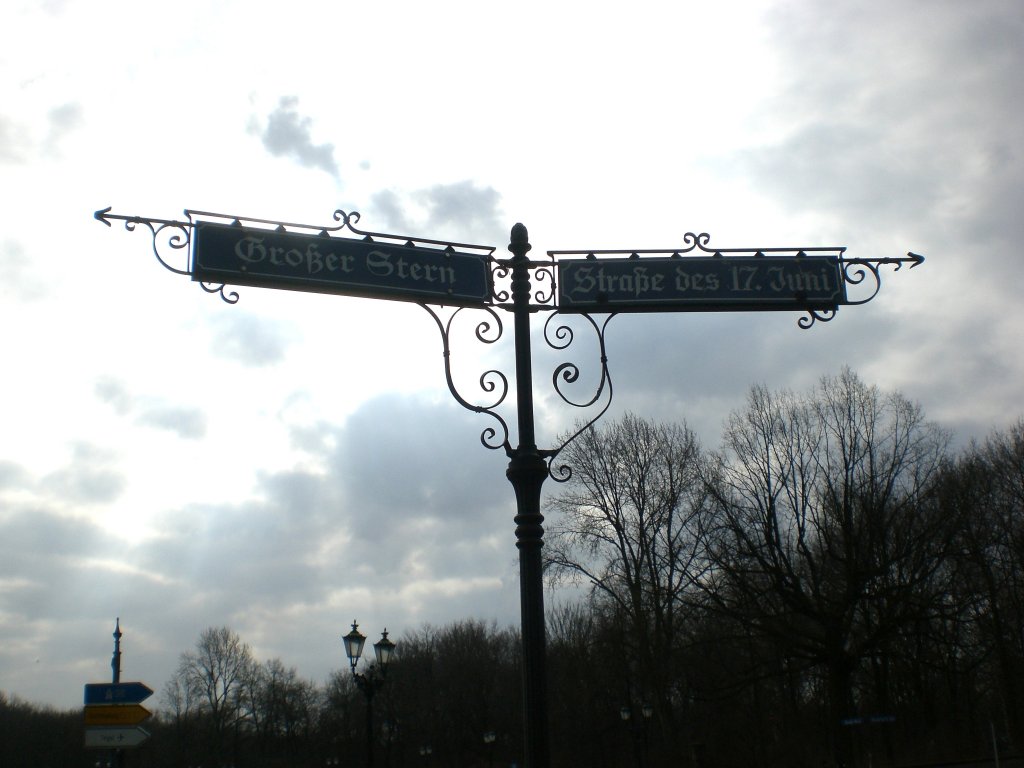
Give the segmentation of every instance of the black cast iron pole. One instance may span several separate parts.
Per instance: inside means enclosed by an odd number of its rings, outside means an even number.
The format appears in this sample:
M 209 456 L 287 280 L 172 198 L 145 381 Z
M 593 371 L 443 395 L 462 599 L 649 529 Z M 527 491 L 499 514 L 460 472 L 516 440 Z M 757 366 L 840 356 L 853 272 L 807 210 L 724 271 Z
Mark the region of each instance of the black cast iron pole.
M 116 685 L 120 683 L 121 669 L 121 658 L 120 641 L 123 634 L 119 626 L 119 616 L 116 620 L 115 630 L 113 634 L 114 642 L 114 649 L 111 661 L 112 675 L 112 683 Z M 117 768 L 123 768 L 125 764 L 125 755 L 124 750 L 116 749 L 111 752 L 109 764 Z
M 542 564 L 543 517 L 540 511 L 541 488 L 547 476 L 547 465 L 536 444 L 534 422 L 530 333 L 531 289 L 528 233 L 524 225 L 517 223 L 512 229 L 508 249 L 513 255 L 511 289 L 513 304 L 518 423 L 518 445 L 511 453 L 507 476 L 514 488 L 517 503 L 516 534 L 520 565 L 521 624 L 523 659 L 524 755 L 525 768 L 549 768 L 545 655 L 545 625 Z
M 367 764 L 368 768 L 372 768 L 374 764 L 373 718 L 373 697 L 374 691 L 372 685 L 368 685 L 363 689 L 366 696 L 366 724 L 367 746 Z

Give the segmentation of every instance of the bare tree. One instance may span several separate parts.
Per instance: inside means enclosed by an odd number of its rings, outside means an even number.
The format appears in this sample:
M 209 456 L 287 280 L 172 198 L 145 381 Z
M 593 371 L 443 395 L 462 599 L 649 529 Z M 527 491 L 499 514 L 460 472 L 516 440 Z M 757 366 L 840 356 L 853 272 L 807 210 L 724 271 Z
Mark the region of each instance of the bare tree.
M 986 674 L 987 688 L 996 698 L 990 717 L 1017 747 L 1024 742 L 1024 691 L 1019 682 L 1024 672 L 1024 423 L 1022 419 L 1007 431 L 994 433 L 981 445 L 972 445 L 958 463 L 945 490 L 944 501 L 962 518 L 961 535 L 961 592 L 963 602 L 970 606 L 977 631 L 978 653 L 991 659 L 991 671 Z
M 383 694 L 383 710 L 386 718 L 400 723 L 403 737 L 411 748 L 429 745 L 437 765 L 483 765 L 490 757 L 482 738 L 484 732 L 495 731 L 496 743 L 490 747 L 499 765 L 501 756 L 521 751 L 521 746 L 515 740 L 519 731 L 519 639 L 515 632 L 481 620 L 467 619 L 438 628 L 427 625 L 417 632 L 403 635 L 391 665 Z
M 791 656 L 823 667 L 837 749 L 840 719 L 856 713 L 859 706 L 886 706 L 886 690 L 877 691 L 875 701 L 855 701 L 852 681 L 863 660 L 884 661 L 893 641 L 930 611 L 947 589 L 941 579 L 953 536 L 951 524 L 939 514 L 931 491 L 945 459 L 948 435 L 924 419 L 921 409 L 898 393 L 884 394 L 845 369 L 838 377 L 824 378 L 807 396 L 752 388 L 746 407 L 730 415 L 724 435 L 724 449 L 708 479 L 718 505 L 718 526 L 708 544 L 715 562 L 714 577 L 704 582 L 714 603 L 761 636 L 772 638 Z
M 302 752 L 302 746 L 310 742 L 317 720 L 320 695 L 314 683 L 301 679 L 295 667 L 286 667 L 280 659 L 275 658 L 254 666 L 253 673 L 244 683 L 242 697 L 246 715 L 257 735 L 260 743 L 260 750 L 265 756 L 281 749 L 294 757 Z
M 210 757 L 218 762 L 234 745 L 245 716 L 243 692 L 255 677 L 257 667 L 248 645 L 242 642 L 239 636 L 226 627 L 206 629 L 202 632 L 194 650 L 183 653 L 174 676 L 165 687 L 164 696 L 176 713 L 185 714 L 194 713 L 205 727 Z
M 629 414 L 605 428 L 590 428 L 564 450 L 562 457 L 572 473 L 565 490 L 550 501 L 557 514 L 551 527 L 544 555 L 549 575 L 589 583 L 594 600 L 612 609 L 622 630 L 623 663 L 630 663 L 633 673 L 627 676 L 639 689 L 621 693 L 653 705 L 667 737 L 675 741 L 683 726 L 674 720 L 675 703 L 686 697 L 683 673 L 675 664 L 696 587 L 706 568 L 700 529 L 707 503 L 700 471 L 701 451 L 695 436 L 685 425 L 658 425 Z M 680 744 L 672 744 L 671 751 L 682 755 Z

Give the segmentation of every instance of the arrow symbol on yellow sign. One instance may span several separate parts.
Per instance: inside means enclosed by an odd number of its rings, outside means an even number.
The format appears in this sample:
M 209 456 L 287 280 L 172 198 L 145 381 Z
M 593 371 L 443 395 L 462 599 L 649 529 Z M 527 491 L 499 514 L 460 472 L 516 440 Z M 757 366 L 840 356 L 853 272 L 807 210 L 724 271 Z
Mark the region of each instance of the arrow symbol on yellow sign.
M 85 726 L 125 726 L 138 724 L 150 717 L 152 713 L 143 706 L 136 704 L 129 705 L 89 705 L 84 708 Z

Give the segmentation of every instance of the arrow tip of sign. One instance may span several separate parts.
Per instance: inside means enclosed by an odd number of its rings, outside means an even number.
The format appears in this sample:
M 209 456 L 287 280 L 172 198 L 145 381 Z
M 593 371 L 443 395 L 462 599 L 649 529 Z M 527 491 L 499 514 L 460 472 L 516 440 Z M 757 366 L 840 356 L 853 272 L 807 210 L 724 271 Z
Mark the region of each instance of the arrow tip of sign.
M 922 255 L 916 254 L 912 252 L 908 252 L 907 256 L 911 258 L 914 261 L 911 265 L 911 269 L 923 263 L 926 259 Z
M 111 226 L 110 222 L 106 218 L 106 214 L 112 210 L 112 205 L 105 208 L 94 212 L 94 218 L 99 221 L 100 221 L 109 227 Z

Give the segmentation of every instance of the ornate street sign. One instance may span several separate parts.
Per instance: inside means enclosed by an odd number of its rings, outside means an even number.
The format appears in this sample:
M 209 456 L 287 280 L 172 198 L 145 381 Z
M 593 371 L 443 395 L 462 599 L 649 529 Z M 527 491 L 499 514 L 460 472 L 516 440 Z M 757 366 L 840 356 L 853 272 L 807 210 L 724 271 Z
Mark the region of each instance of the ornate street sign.
M 845 301 L 845 288 L 838 257 L 832 256 L 767 257 L 743 257 L 649 258 L 558 260 L 558 307 L 563 312 L 709 311 L 832 310 Z
M 482 305 L 491 298 L 490 269 L 486 255 L 459 252 L 450 246 L 442 249 L 422 246 L 333 237 L 326 233 L 314 234 L 288 232 L 199 221 L 194 228 L 191 271 L 193 280 L 205 283 L 222 283 L 466 306 Z
M 806 329 L 817 320 L 831 320 L 840 305 L 864 304 L 877 294 L 881 283 L 878 267 L 884 264 L 900 269 L 907 262 L 911 268 L 923 262 L 923 257 L 911 253 L 899 258 L 850 259 L 845 256 L 845 247 L 761 248 L 708 248 L 710 235 L 688 232 L 681 248 L 650 250 L 597 250 L 547 251 L 556 268 L 558 309 L 563 313 L 679 312 L 684 311 L 805 311 L 808 315 L 798 323 Z M 847 295 L 850 287 L 857 289 L 857 297 Z M 698 250 L 702 255 L 687 255 Z
M 492 303 L 493 247 L 408 237 L 356 229 L 360 214 L 335 211 L 336 226 L 325 227 L 189 210 L 184 211 L 187 221 L 112 214 L 109 207 L 95 212 L 95 218 L 110 227 L 113 220 L 123 221 L 128 231 L 142 226 L 152 233 L 154 254 L 163 266 L 174 273 L 188 276 L 229 303 L 237 303 L 238 295 L 225 287 L 241 285 L 399 300 L 458 307 L 482 307 Z M 342 229 L 352 233 L 358 238 L 338 236 Z
M 547 768 L 549 762 L 546 705 L 541 493 L 545 478 L 567 481 L 572 470 L 554 463 L 561 452 L 610 408 L 613 388 L 605 337 L 610 320 L 621 312 L 773 310 L 795 310 L 807 313 L 797 321 L 802 329 L 833 318 L 840 305 L 865 304 L 881 290 L 880 266 L 915 267 L 924 260 L 919 256 L 848 259 L 843 248 L 708 249 L 709 234 L 685 233 L 683 248 L 663 250 L 548 251 L 549 261 L 532 260 L 526 227 L 514 225 L 508 247 L 512 259 L 495 258 L 494 248 L 362 232 L 353 227 L 360 215 L 335 211 L 338 227 L 324 228 L 186 210 L 187 222 L 111 214 L 109 207 L 94 214 L 104 225 L 120 219 L 130 231 L 142 226 L 152 233 L 154 254 L 165 268 L 199 282 L 205 290 L 235 304 L 239 295 L 224 290 L 229 283 L 416 301 L 432 316 L 441 334 L 445 377 L 451 394 L 462 407 L 493 419 L 479 437 L 485 448 L 504 450 L 510 460 L 506 474 L 516 493 L 522 624 L 524 731 L 524 761 L 527 768 Z M 550 379 L 557 395 L 570 406 L 600 411 L 554 448 L 539 448 L 535 437 L 530 317 L 546 310 L 543 340 L 551 350 L 567 350 L 577 336 L 565 316 L 596 333 L 599 368 L 592 391 L 576 362 L 566 361 L 556 366 Z M 453 373 L 450 344 L 454 321 L 467 309 L 487 313 L 473 322 L 477 341 L 491 345 L 503 335 L 500 310 L 512 312 L 518 445 L 513 445 L 509 424 L 499 410 L 513 389 L 509 376 L 495 368 L 480 374 L 476 396 L 460 391 Z M 173 252 L 188 254 L 185 266 L 172 265 Z M 363 239 L 346 239 L 331 234 L 345 228 Z M 456 307 L 442 313 L 434 305 Z

